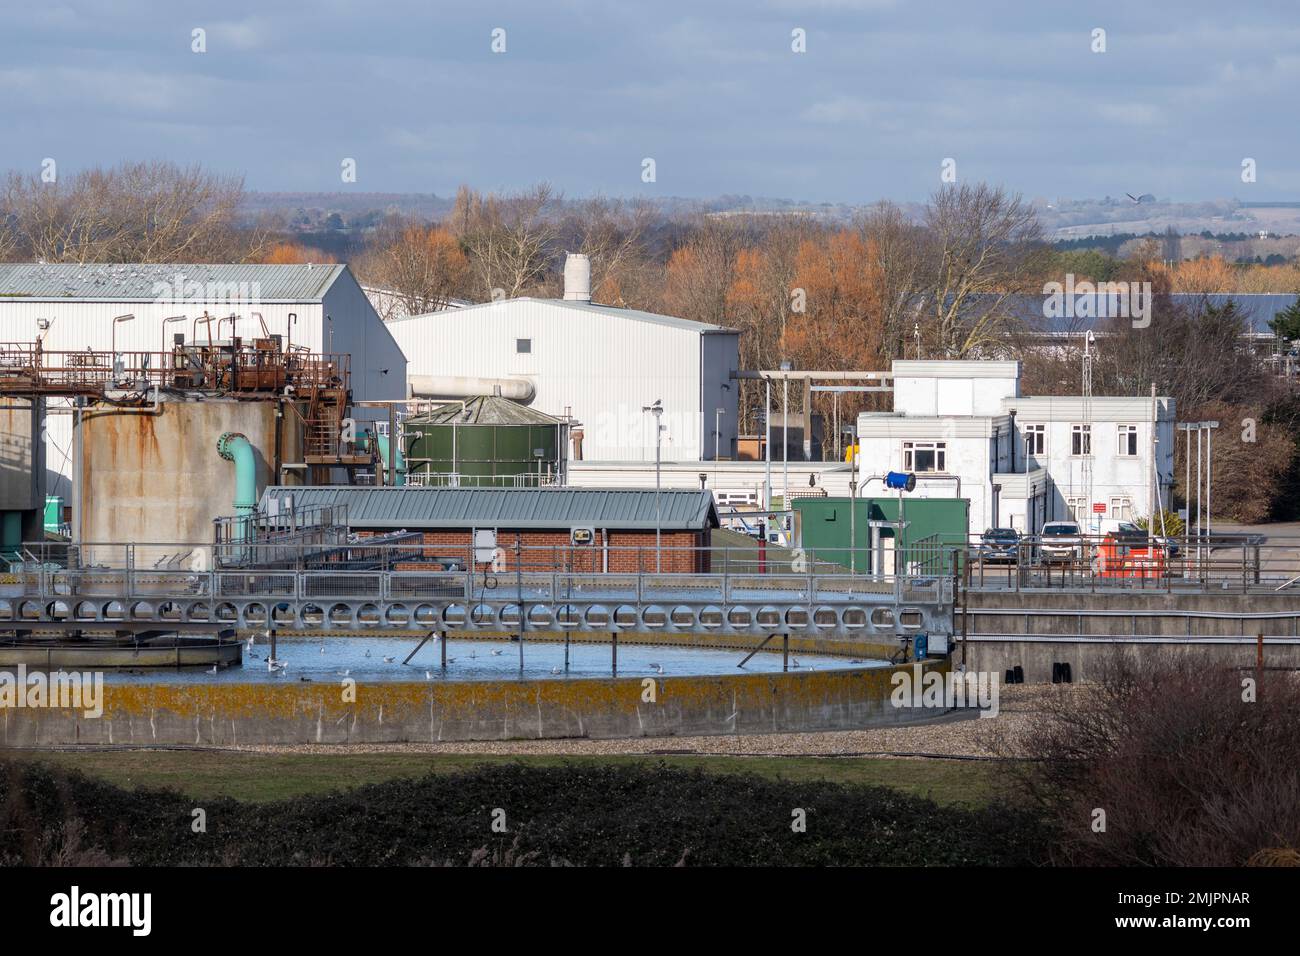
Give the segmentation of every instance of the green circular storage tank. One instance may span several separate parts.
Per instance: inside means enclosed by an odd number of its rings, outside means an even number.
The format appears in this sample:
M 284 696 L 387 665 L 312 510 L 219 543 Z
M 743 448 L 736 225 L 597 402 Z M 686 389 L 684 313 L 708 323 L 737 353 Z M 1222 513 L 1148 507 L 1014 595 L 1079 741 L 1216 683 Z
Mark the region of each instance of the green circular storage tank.
M 559 482 L 565 464 L 568 423 L 498 396 L 486 396 L 439 404 L 427 413 L 407 419 L 403 424 L 403 449 L 410 484 L 451 485 L 474 487 L 529 487 Z

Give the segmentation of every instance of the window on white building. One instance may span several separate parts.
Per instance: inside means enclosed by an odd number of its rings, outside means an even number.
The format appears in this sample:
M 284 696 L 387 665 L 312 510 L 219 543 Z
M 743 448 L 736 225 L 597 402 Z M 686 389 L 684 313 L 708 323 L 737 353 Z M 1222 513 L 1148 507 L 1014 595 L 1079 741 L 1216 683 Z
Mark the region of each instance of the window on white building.
M 532 349 L 532 344 L 531 339 L 524 338 L 516 339 L 516 352 L 520 354 L 531 353 Z
M 1071 429 L 1071 456 L 1088 456 L 1092 455 L 1091 440 L 1091 424 L 1072 424 Z
M 1138 455 L 1138 427 L 1133 424 L 1119 424 L 1118 429 L 1118 439 L 1117 454 L 1121 456 L 1134 457 Z
M 1023 427 L 1026 455 L 1041 456 L 1045 455 L 1046 439 L 1046 424 L 1028 424 Z
M 946 442 L 907 441 L 903 443 L 903 470 L 909 472 L 946 472 Z
M 1121 496 L 1122 497 L 1111 497 L 1109 515 L 1110 519 L 1116 519 L 1126 521 L 1132 521 L 1132 502 L 1130 498 Z
M 1066 501 L 1071 517 L 1082 527 L 1086 525 L 1089 515 L 1089 511 L 1090 507 L 1088 499 L 1083 497 L 1067 497 Z

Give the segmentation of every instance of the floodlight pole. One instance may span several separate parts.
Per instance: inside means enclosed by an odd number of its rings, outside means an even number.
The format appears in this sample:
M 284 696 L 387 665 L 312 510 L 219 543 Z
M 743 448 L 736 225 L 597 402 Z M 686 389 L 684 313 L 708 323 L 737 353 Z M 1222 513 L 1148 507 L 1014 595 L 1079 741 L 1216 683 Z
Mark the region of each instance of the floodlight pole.
M 849 485 L 851 494 L 850 507 L 850 572 L 856 574 L 856 534 L 855 523 L 856 501 L 858 482 L 855 474 L 849 481 Z
M 1219 421 L 1210 421 L 1201 423 L 1206 430 L 1206 440 L 1207 444 L 1206 457 L 1206 494 L 1205 527 L 1207 537 L 1211 534 L 1212 511 L 1212 432 L 1219 427 Z
M 771 381 L 769 377 L 765 382 L 765 411 L 764 420 L 765 436 L 764 440 L 765 460 L 765 499 L 763 503 L 766 509 L 771 510 L 772 482 L 771 467 L 772 463 L 771 444 L 771 425 L 770 421 L 771 401 Z
M 656 472 L 656 491 L 655 498 L 656 520 L 656 573 L 661 572 L 661 528 L 662 524 L 661 517 L 661 426 L 660 421 L 663 411 L 662 403 L 658 399 L 652 406 L 643 406 L 643 412 L 648 412 L 653 415 L 655 424 Z

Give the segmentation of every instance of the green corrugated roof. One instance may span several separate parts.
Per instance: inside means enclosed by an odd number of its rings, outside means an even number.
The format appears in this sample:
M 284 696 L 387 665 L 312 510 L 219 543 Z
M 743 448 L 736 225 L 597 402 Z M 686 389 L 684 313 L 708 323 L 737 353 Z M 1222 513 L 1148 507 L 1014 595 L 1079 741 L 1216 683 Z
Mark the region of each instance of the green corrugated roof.
M 450 528 L 561 529 L 583 526 L 612 529 L 654 529 L 656 525 L 656 493 L 654 489 L 543 488 L 539 489 L 339 486 L 271 486 L 262 495 L 261 510 L 266 510 L 270 501 L 292 497 L 294 508 L 346 504 L 349 526 L 362 529 L 399 529 L 416 530 Z M 720 525 L 711 492 L 700 490 L 665 489 L 660 492 L 661 527 L 666 530 L 702 530 Z
M 161 297 L 180 296 L 197 301 L 204 301 L 211 291 L 217 299 L 254 298 L 263 301 L 314 302 L 320 300 L 346 266 L 330 264 L 311 265 L 221 264 L 16 264 L 0 264 L 0 296 L 45 299 L 85 299 L 153 302 Z M 199 289 L 191 292 L 186 287 L 195 282 Z

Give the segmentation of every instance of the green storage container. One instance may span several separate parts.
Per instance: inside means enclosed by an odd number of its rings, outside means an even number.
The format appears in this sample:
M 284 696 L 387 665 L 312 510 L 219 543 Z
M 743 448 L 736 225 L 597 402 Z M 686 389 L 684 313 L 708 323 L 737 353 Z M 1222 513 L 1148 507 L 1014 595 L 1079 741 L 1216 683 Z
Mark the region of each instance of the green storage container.
M 862 573 L 873 573 L 880 556 L 886 551 L 893 552 L 897 543 L 906 553 L 910 571 L 919 574 L 951 574 L 954 551 L 961 562 L 967 547 L 969 501 L 965 499 L 941 498 L 906 498 L 903 511 L 907 524 L 900 542 L 894 542 L 897 528 L 878 525 L 882 522 L 898 522 L 898 497 L 860 498 L 853 502 L 848 498 L 792 498 L 792 508 L 795 514 L 795 541 L 813 560 L 834 562 Z M 850 527 L 856 542 L 850 551 Z M 876 535 L 877 548 L 872 550 L 873 530 Z M 855 506 L 852 522 L 849 508 Z
M 448 484 L 457 475 L 462 486 L 487 487 L 534 486 L 558 481 L 567 460 L 568 423 L 498 396 L 483 396 L 465 401 L 442 404 L 428 413 L 407 419 L 403 424 L 403 450 L 407 463 L 409 481 L 413 484 Z

